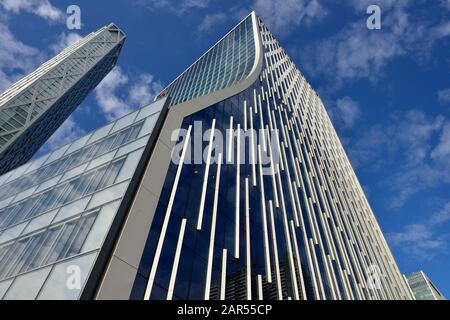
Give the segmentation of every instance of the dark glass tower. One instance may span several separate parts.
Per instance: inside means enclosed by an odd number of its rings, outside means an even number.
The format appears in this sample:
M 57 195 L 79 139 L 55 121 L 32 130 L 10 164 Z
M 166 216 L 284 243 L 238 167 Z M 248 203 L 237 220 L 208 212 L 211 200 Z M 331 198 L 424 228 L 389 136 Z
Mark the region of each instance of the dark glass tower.
M 169 110 L 155 147 L 128 213 L 127 221 L 112 252 L 101 282 L 86 296 L 100 298 L 167 299 L 412 299 L 411 294 L 399 270 L 321 100 L 262 21 L 253 12 L 227 34 L 160 93 L 159 98 L 168 97 Z M 130 274 L 129 278 L 116 279 L 122 274 Z M 135 234 L 137 228 L 145 237 Z
M 17 82 L 0 96 L 0 174 L 5 173 L 27 162 L 44 143 L 70 115 L 85 98 L 109 72 L 116 63 L 125 39 L 125 34 L 112 23 L 84 37 L 41 66 L 35 71 Z

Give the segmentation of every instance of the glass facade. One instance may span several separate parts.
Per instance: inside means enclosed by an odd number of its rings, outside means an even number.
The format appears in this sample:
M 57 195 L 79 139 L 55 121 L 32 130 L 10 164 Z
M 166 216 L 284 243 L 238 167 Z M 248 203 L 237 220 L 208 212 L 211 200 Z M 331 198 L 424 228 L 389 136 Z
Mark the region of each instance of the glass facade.
M 32 73 L 16 83 L 0 96 L 0 175 L 19 166 L 29 160 L 34 154 L 84 99 L 109 72 L 116 63 L 126 36 L 115 25 L 109 25 L 85 37 L 66 49 Z
M 421 271 L 420 272 L 416 272 L 406 276 L 406 278 L 416 300 L 445 300 L 445 298 L 439 290 L 435 286 L 427 276 Z
M 165 89 L 160 93 L 160 97 L 168 94 L 171 98 L 170 105 L 176 105 L 211 93 L 228 87 L 240 81 L 244 78 L 249 75 L 255 60 L 255 43 L 251 16 L 248 16 L 213 47 L 209 50 L 175 80 Z
M 135 299 L 349 299 L 412 299 L 408 287 L 401 275 L 330 120 L 320 99 L 267 28 L 254 14 L 249 19 L 256 19 L 263 47 L 264 62 L 257 81 L 241 92 L 184 118 L 182 126 L 185 131 L 179 138 L 176 146 L 182 146 L 180 163 L 170 163 L 143 253 L 130 298 Z M 214 129 L 223 137 L 232 136 L 224 145 L 217 145 L 216 137 L 200 141 L 193 132 L 197 123 L 201 123 L 203 130 Z M 193 148 L 205 151 L 210 160 L 192 163 Z M 263 158 L 269 158 L 268 164 L 262 165 Z M 174 99 L 175 108 L 180 100 Z M 252 135 L 255 129 L 259 137 Z
M 265 25 L 253 12 L 224 37 L 164 90 L 154 103 L 105 126 L 47 155 L 0 176 L 0 299 L 63 299 L 120 297 L 135 299 L 301 299 L 316 300 L 411 299 L 412 295 L 398 268 L 321 100 Z M 78 269 L 81 285 L 74 290 L 71 273 Z M 207 95 L 210 105 L 193 105 Z M 199 149 L 202 160 L 194 161 Z M 180 162 L 173 161 L 179 153 Z
M 160 113 L 165 100 L 160 100 L 152 104 L 104 126 L 95 131 L 40 158 L 30 162 L 0 177 L 0 299 L 78 299 L 84 285 L 134 173 Z M 81 286 L 72 288 L 68 279 L 73 268 L 79 272 Z

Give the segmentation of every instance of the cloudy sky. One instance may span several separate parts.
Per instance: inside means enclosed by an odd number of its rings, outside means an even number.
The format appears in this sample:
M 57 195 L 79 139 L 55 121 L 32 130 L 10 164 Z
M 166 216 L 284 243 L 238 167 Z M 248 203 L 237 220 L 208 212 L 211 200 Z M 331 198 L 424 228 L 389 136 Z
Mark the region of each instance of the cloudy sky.
M 271 0 L 222 1 L 214 0 L 124 0 L 117 1 L 57 0 L 0 0 L 0 92 L 81 36 L 113 21 L 127 33 L 127 40 L 118 65 L 44 146 L 40 153 L 48 151 L 146 103 L 248 13 L 254 9 L 269 27 L 323 99 L 401 269 L 404 274 L 423 269 L 443 292 L 450 297 L 450 159 L 450 0 Z M 80 30 L 68 30 L 66 26 L 66 9 L 71 4 L 77 4 L 81 9 L 82 26 Z M 366 28 L 367 8 L 371 4 L 379 5 L 382 13 L 381 30 L 370 30 Z

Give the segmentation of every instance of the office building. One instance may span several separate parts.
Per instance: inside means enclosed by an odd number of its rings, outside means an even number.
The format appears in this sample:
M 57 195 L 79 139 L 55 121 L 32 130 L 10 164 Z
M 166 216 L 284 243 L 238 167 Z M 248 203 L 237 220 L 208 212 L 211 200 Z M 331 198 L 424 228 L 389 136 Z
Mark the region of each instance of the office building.
M 14 84 L 0 96 L 0 174 L 3 174 L 27 162 L 44 143 L 59 127 L 85 98 L 109 72 L 116 63 L 125 39 L 125 34 L 112 23 L 86 36 L 70 46 L 34 71 Z
M 443 295 L 431 281 L 426 275 L 423 271 L 419 271 L 406 276 L 407 281 L 416 300 L 446 300 Z
M 7 211 L 3 226 L 6 237 L 0 238 L 0 250 L 9 256 L 1 266 L 3 299 L 21 297 L 21 283 L 35 280 L 35 291 L 26 292 L 28 298 L 133 299 L 393 299 L 413 299 L 411 292 L 396 263 L 321 100 L 260 18 L 253 11 L 164 89 L 153 104 L 86 136 L 38 161 L 23 166 L 0 178 L 1 187 L 14 184 L 21 185 L 3 197 L 0 207 Z M 68 296 L 63 286 L 73 282 L 72 271 L 82 265 L 81 289 Z M 105 141 L 118 139 L 104 156 L 93 146 L 98 136 Z M 14 206 L 41 196 L 31 211 L 13 215 Z M 37 263 L 30 256 L 30 246 L 40 245 L 46 243 Z M 58 169 L 62 165 L 72 167 L 70 157 L 76 158 L 74 170 Z M 118 138 L 117 130 L 131 130 L 124 136 L 135 138 Z M 107 178 L 95 178 L 100 170 L 107 172 Z M 17 182 L 23 179 L 34 181 L 34 186 Z M 36 174 L 40 170 L 49 170 L 52 174 Z M 141 129 L 134 129 L 140 120 L 144 122 Z M 57 194 L 45 197 L 45 191 Z M 105 209 L 107 218 L 101 218 Z M 61 272 L 71 266 L 68 273 Z

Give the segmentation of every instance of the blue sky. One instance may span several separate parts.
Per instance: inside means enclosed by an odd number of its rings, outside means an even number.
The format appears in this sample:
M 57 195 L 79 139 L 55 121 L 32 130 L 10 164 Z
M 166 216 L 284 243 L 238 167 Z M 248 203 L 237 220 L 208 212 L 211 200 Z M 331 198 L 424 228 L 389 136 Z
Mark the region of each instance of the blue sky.
M 127 40 L 118 65 L 54 135 L 40 152 L 46 152 L 146 103 L 248 13 L 254 9 L 269 27 L 323 99 L 402 272 L 407 273 L 423 269 L 446 296 L 450 298 L 450 254 L 450 34 L 450 0 L 282 0 L 278 1 L 260 0 L 235 1 L 201 0 L 130 0 L 124 1 L 2 0 L 0 4 L 0 92 L 25 75 L 77 38 L 113 21 L 127 33 Z M 81 7 L 82 29 L 73 31 L 66 28 L 66 9 L 72 3 Z M 379 4 L 382 15 L 381 30 L 367 30 L 366 25 L 368 4 Z

